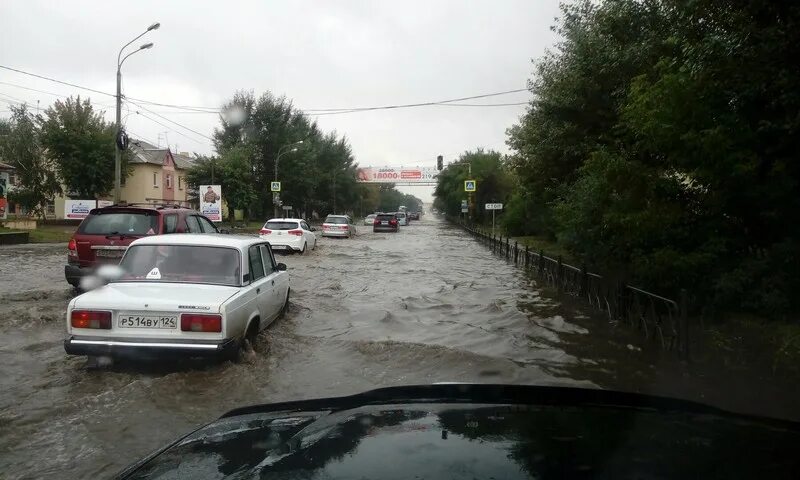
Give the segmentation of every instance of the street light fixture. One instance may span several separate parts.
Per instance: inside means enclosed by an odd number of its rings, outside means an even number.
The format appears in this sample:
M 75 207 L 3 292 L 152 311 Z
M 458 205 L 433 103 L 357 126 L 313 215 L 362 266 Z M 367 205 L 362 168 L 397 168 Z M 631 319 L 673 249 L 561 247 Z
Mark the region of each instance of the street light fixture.
M 289 144 L 285 145 L 280 148 L 276 157 L 274 168 L 274 181 L 278 182 L 278 169 L 279 161 L 282 155 L 286 153 L 299 151 L 297 146 L 303 144 L 304 140 L 300 140 Z M 274 218 L 278 218 L 277 201 L 276 203 L 277 194 L 273 196 L 274 210 Z M 283 150 L 289 147 L 289 150 L 285 151 Z
M 123 146 L 123 141 L 121 127 L 121 67 L 125 60 L 132 55 L 140 51 L 152 48 L 153 42 L 146 43 L 142 45 L 137 49 L 122 57 L 123 51 L 134 42 L 149 32 L 160 28 L 160 23 L 157 22 L 152 24 L 143 32 L 124 45 L 120 50 L 118 54 L 116 84 L 116 111 L 115 160 L 115 178 L 114 203 L 117 204 L 121 201 L 121 154 Z

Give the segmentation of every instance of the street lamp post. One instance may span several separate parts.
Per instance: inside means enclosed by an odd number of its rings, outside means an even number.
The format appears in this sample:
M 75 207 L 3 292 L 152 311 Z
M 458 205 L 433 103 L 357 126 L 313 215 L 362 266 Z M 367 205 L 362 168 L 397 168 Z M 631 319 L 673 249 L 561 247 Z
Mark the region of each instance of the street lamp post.
M 119 51 L 118 56 L 116 78 L 116 117 L 115 156 L 115 178 L 114 203 L 117 204 L 121 201 L 121 155 L 122 151 L 121 124 L 121 67 L 125 60 L 132 55 L 142 50 L 152 48 L 153 43 L 147 43 L 142 45 L 137 49 L 123 57 L 122 56 L 123 51 L 131 44 L 149 32 L 160 28 L 160 23 L 154 23 L 148 27 L 146 31 L 142 33 L 124 45 Z
M 282 155 L 286 153 L 292 152 L 296 152 L 298 150 L 297 145 L 303 144 L 303 139 L 298 141 L 290 144 L 285 145 L 280 148 L 276 157 L 274 168 L 274 181 L 278 182 L 278 169 L 279 161 Z M 279 195 L 273 195 L 274 213 L 274 218 L 278 218 L 278 206 L 275 200 Z M 283 150 L 289 148 L 289 150 Z

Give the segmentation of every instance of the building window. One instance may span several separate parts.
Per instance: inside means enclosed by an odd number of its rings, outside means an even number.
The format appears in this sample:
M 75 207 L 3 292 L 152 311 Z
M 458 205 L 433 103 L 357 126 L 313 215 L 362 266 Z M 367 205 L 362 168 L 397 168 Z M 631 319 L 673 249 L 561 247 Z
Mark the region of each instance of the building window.
M 46 215 L 49 216 L 55 216 L 55 204 L 53 203 L 48 203 L 46 206 Z
M 167 174 L 166 177 L 166 187 L 167 189 L 171 189 L 172 187 L 172 176 L 171 174 Z
M 179 190 L 183 190 L 182 182 L 183 178 L 182 176 L 178 176 L 178 188 Z
M 158 173 L 154 172 L 153 175 L 153 188 L 158 188 Z

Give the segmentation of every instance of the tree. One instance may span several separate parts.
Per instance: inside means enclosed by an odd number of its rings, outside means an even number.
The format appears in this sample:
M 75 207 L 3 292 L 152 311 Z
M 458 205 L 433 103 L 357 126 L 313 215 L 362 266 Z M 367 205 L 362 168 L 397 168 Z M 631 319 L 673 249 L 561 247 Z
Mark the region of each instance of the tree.
M 749 0 L 738 2 L 654 0 L 582 0 L 564 7 L 564 14 L 557 29 L 564 41 L 537 63 L 535 78 L 528 84 L 535 98 L 519 123 L 509 129 L 510 164 L 519 184 L 511 200 L 517 229 L 554 236 L 575 254 L 605 268 L 625 271 L 632 280 L 673 296 L 679 286 L 690 286 L 706 305 L 781 313 L 800 306 L 800 280 L 790 265 L 796 264 L 800 247 L 800 225 L 791 221 L 800 207 L 800 135 L 800 74 L 792 61 L 800 52 L 800 30 L 788 26 L 800 22 L 800 5 Z
M 256 99 L 252 92 L 239 92 L 226 104 L 221 120 L 221 127 L 214 131 L 215 145 L 219 154 L 224 157 L 229 150 L 240 148 L 249 160 L 248 174 L 242 173 L 241 178 L 250 178 L 250 185 L 255 185 L 254 196 L 251 206 L 257 215 L 271 215 L 273 208 L 273 196 L 268 187 L 273 179 L 282 182 L 281 198 L 284 205 L 291 205 L 308 216 L 313 211 L 325 214 L 338 210 L 343 211 L 352 210 L 359 205 L 360 197 L 355 178 L 355 164 L 350 145 L 345 138 L 339 138 L 335 132 L 324 134 L 285 97 L 277 97 L 268 92 Z M 278 178 L 274 178 L 277 161 Z
M 3 126 L 4 133 L 0 138 L 0 158 L 14 167 L 19 184 L 8 196 L 9 202 L 19 204 L 27 210 L 44 219 L 46 205 L 52 201 L 55 195 L 61 192 L 61 188 L 54 171 L 54 166 L 43 154 L 40 142 L 40 133 L 35 121 L 24 103 L 21 107 L 10 106 L 12 114 L 9 122 Z
M 83 199 L 95 199 L 108 193 L 114 188 L 115 168 L 115 127 L 104 121 L 102 113 L 95 112 L 88 98 L 83 100 L 79 97 L 68 97 L 65 101 L 58 100 L 44 112 L 45 118 L 39 118 L 42 145 L 56 168 L 56 172 L 65 185 L 68 195 Z M 123 156 L 122 173 L 127 174 L 126 156 Z
M 187 182 L 191 188 L 196 189 L 201 185 L 212 184 L 212 168 L 214 172 L 213 178 L 215 183 L 221 186 L 228 209 L 229 222 L 234 222 L 234 210 L 244 210 L 247 217 L 247 211 L 257 197 L 256 188 L 252 180 L 252 169 L 250 161 L 250 155 L 245 146 L 238 145 L 227 149 L 224 154 L 219 157 L 201 157 L 197 159 L 187 173 Z
M 462 201 L 468 198 L 468 194 L 464 189 L 464 181 L 471 179 L 477 181 L 477 190 L 474 196 L 476 221 L 487 221 L 491 218 L 491 214 L 484 211 L 485 203 L 505 203 L 512 191 L 512 180 L 501 154 L 492 150 L 486 151 L 480 148 L 473 151 L 467 151 L 460 155 L 458 160 L 448 165 L 438 176 L 436 188 L 434 192 L 435 206 L 449 215 L 455 216 L 460 215 Z

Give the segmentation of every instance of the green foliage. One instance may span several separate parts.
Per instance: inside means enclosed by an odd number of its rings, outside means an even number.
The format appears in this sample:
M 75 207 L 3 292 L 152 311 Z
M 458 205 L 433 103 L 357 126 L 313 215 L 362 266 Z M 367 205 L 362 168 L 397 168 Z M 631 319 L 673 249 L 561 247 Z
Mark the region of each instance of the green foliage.
M 239 163 L 227 163 L 232 168 L 239 168 L 237 172 L 229 171 L 227 176 L 236 175 L 240 184 L 249 183 L 254 190 L 241 196 L 242 201 L 249 199 L 251 210 L 256 216 L 271 216 L 273 211 L 272 196 L 269 187 L 271 181 L 278 180 L 282 183 L 281 199 L 284 205 L 291 205 L 308 217 L 314 211 L 324 215 L 328 213 L 351 211 L 361 205 L 361 192 L 356 183 L 355 164 L 351 148 L 346 138 L 339 138 L 335 132 L 325 134 L 301 112 L 294 108 L 290 100 L 267 93 L 257 99 L 252 92 L 238 92 L 225 106 L 220 128 L 215 131 L 215 146 L 223 159 L 229 151 L 239 149 Z M 278 174 L 275 178 L 276 162 Z
M 40 132 L 26 105 L 18 107 L 10 106 L 12 113 L 10 120 L 1 126 L 2 132 L 0 139 L 0 159 L 16 168 L 15 172 L 19 185 L 7 195 L 9 202 L 21 204 L 26 210 L 42 218 L 45 216 L 45 207 L 61 190 L 52 164 L 43 154 L 40 139 Z
M 450 164 L 440 172 L 434 194 L 435 199 L 434 206 L 448 215 L 457 216 L 461 214 L 461 208 L 462 200 L 468 200 L 468 193 L 464 191 L 464 181 L 472 179 L 477 181 L 477 190 L 474 195 L 475 213 L 474 221 L 491 222 L 491 213 L 484 210 L 485 203 L 505 203 L 509 197 L 513 187 L 511 178 L 502 155 L 495 151 L 476 150 L 464 152 L 456 161 Z
M 605 268 L 624 272 L 631 280 L 671 295 L 681 286 L 691 288 L 705 305 L 780 313 L 798 308 L 800 282 L 793 270 L 798 260 L 800 226 L 793 220 L 800 206 L 800 144 L 800 72 L 793 66 L 800 50 L 800 5 L 754 0 L 739 2 L 648 0 L 579 1 L 565 7 L 558 29 L 563 41 L 537 63 L 535 79 L 528 83 L 535 99 L 519 123 L 508 130 L 512 155 L 508 162 L 519 183 L 509 202 L 506 220 L 508 231 L 554 236 L 575 254 Z
M 82 100 L 79 95 L 77 98 L 70 97 L 64 101 L 58 100 L 44 112 L 46 118 L 39 118 L 41 143 L 56 169 L 56 173 L 66 186 L 67 194 L 79 199 L 94 199 L 107 194 L 113 189 L 115 173 L 115 157 L 114 126 L 104 121 L 102 113 L 95 112 L 89 100 Z M 123 156 L 122 172 L 127 175 L 127 156 Z
M 197 159 L 187 173 L 187 182 L 191 188 L 197 189 L 199 185 L 211 184 L 212 180 L 221 186 L 225 195 L 224 199 L 228 205 L 229 221 L 233 222 L 234 210 L 241 210 L 247 211 L 257 198 L 256 188 L 252 181 L 252 168 L 250 152 L 243 146 L 233 146 L 225 151 L 220 157 L 201 157 Z

